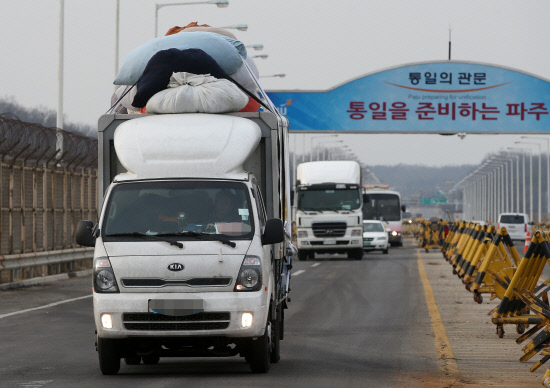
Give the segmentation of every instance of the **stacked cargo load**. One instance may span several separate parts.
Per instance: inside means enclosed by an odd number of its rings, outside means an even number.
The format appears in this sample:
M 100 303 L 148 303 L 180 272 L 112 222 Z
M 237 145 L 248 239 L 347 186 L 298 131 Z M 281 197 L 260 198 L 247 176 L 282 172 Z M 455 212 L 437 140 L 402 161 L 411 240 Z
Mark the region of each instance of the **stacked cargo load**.
M 165 36 L 153 39 L 139 46 L 129 53 L 121 65 L 114 82 L 118 86 L 111 100 L 111 113 L 210 113 L 255 112 L 259 110 L 260 102 L 258 95 L 258 70 L 252 58 L 248 57 L 244 44 L 227 30 L 193 22 L 184 27 L 175 26 L 169 30 Z

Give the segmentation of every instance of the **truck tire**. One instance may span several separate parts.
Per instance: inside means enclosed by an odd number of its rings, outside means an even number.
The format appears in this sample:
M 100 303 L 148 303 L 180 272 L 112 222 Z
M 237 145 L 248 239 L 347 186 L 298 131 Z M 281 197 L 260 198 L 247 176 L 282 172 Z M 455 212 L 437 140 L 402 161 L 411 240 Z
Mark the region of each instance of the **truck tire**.
M 349 259 L 362 260 L 363 256 L 363 249 L 356 249 L 352 251 L 351 250 L 348 254 Z
M 309 253 L 306 251 L 300 250 L 299 249 L 298 254 L 299 261 L 307 261 L 309 257 Z
M 100 338 L 98 336 L 97 341 L 97 347 L 99 359 L 99 363 L 100 369 L 103 375 L 116 375 L 120 369 L 120 357 L 118 344 L 116 340 Z
M 282 318 L 281 314 L 282 310 L 282 303 L 277 308 L 277 318 L 272 321 L 271 329 L 271 344 L 270 363 L 278 363 L 280 359 L 280 338 L 281 322 Z
M 160 359 L 160 357 L 158 356 L 143 356 L 142 359 L 143 359 L 143 363 L 147 365 L 155 365 L 159 363 Z
M 268 320 L 264 334 L 260 337 L 255 340 L 252 340 L 249 345 L 249 357 L 248 357 L 251 370 L 254 373 L 267 373 L 270 368 L 270 361 L 271 345 L 270 340 L 271 324 Z

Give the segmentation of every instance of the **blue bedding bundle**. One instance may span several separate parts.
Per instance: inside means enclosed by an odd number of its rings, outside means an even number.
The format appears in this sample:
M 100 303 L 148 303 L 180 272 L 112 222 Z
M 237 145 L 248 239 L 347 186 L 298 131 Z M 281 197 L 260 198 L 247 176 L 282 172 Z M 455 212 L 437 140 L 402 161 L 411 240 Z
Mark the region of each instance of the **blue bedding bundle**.
M 182 32 L 172 35 L 156 38 L 138 47 L 128 54 L 122 64 L 114 82 L 115 85 L 132 85 L 136 83 L 141 76 L 149 60 L 159 51 L 175 48 L 180 50 L 191 49 L 198 49 L 202 50 L 213 58 L 226 74 L 230 74 L 235 73 L 242 65 L 241 57 L 246 59 L 247 53 L 243 43 L 226 36 L 210 32 L 205 32 L 197 31 L 195 32 Z

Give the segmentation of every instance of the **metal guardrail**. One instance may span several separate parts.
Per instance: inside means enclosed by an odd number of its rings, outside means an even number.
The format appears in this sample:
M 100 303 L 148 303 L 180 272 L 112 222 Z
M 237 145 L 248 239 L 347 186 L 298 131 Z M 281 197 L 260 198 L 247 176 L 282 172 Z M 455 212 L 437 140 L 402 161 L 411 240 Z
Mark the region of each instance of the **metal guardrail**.
M 93 248 L 77 248 L 73 249 L 69 249 L 52 251 L 38 252 L 0 256 L 0 271 L 9 270 L 15 270 L 39 266 L 57 264 L 88 259 L 92 259 L 94 250 Z

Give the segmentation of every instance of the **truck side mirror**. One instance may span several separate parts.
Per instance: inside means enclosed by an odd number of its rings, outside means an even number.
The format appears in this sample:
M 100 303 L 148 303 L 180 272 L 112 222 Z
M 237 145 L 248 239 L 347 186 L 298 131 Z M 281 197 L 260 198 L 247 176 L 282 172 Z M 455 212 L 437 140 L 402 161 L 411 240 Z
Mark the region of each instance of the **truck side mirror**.
M 96 238 L 93 233 L 94 223 L 88 220 L 84 220 L 78 222 L 75 235 L 75 239 L 77 244 L 90 247 L 94 247 Z
M 402 212 L 405 212 L 406 210 L 406 205 L 402 205 L 401 208 Z
M 275 218 L 267 220 L 262 238 L 262 245 L 266 245 L 280 243 L 284 241 L 284 228 L 283 221 L 280 219 Z

